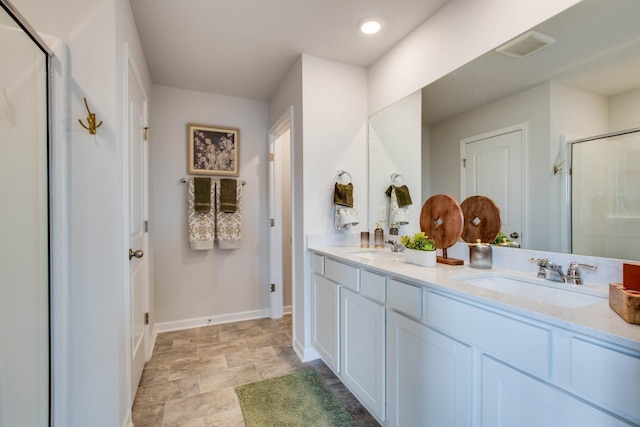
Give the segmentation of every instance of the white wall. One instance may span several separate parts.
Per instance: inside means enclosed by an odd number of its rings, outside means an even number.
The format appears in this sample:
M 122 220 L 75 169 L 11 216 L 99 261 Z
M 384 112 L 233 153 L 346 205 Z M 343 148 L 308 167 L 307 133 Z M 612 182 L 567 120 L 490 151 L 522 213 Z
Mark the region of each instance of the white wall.
M 305 251 L 305 236 L 309 234 L 343 234 L 347 232 L 334 230 L 333 223 L 332 193 L 337 171 L 343 168 L 351 174 L 354 185 L 354 203 L 360 214 L 360 224 L 367 224 L 367 156 L 366 69 L 304 55 L 290 71 L 270 101 L 270 124 L 274 124 L 289 107 L 293 105 L 292 144 L 293 188 L 293 301 L 294 305 L 293 316 L 294 348 L 300 357 L 306 360 L 314 356 L 310 339 L 310 302 L 309 263 Z
M 609 110 L 610 114 L 609 121 L 609 131 L 616 131 L 640 127 L 640 108 L 637 107 L 640 105 L 640 88 L 635 90 L 631 91 L 609 98 Z
M 156 321 L 162 323 L 265 310 L 268 306 L 267 272 L 268 266 L 267 192 L 268 188 L 267 146 L 268 114 L 268 103 L 153 85 L 150 110 L 152 134 L 150 146 L 150 232 L 153 236 Z M 220 250 L 217 246 L 211 251 L 194 251 L 190 249 L 187 237 L 186 201 L 187 185 L 179 182 L 181 178 L 187 177 L 187 123 L 204 124 L 240 128 L 240 180 L 245 180 L 242 203 L 242 238 L 240 250 Z
M 80 426 L 120 426 L 126 417 L 129 385 L 126 376 L 127 343 L 125 325 L 125 286 L 128 280 L 124 249 L 127 245 L 125 234 L 125 186 L 123 132 L 123 42 L 128 41 L 132 46 L 145 86 L 150 81 L 127 1 L 121 0 L 97 0 L 90 3 L 79 0 L 44 2 L 36 0 L 13 0 L 12 2 L 38 32 L 60 37 L 66 44 L 69 54 L 69 74 L 67 101 L 69 116 L 61 117 L 68 128 L 67 153 L 69 224 L 69 276 L 67 293 L 68 307 L 55 307 L 68 313 L 68 358 L 65 372 L 57 371 L 58 382 L 66 385 L 64 392 L 57 394 L 54 404 L 57 425 Z M 78 118 L 85 119 L 87 115 L 83 101 L 86 96 L 92 110 L 104 123 L 95 136 L 89 135 L 77 122 Z
M 571 6 L 581 0 L 558 0 L 543 2 L 536 0 L 452 0 L 444 6 L 369 68 L 369 114 L 375 113 L 465 64 L 470 61 Z
M 291 125 L 291 153 L 292 185 L 291 194 L 293 207 L 292 212 L 292 279 L 293 325 L 293 346 L 300 358 L 306 359 L 305 333 L 309 329 L 309 324 L 305 324 L 305 296 L 303 286 L 307 269 L 305 265 L 305 244 L 303 202 L 304 198 L 303 183 L 303 126 L 302 77 L 303 69 L 301 56 L 280 84 L 269 103 L 269 126 L 274 125 L 289 109 L 293 107 L 293 117 Z

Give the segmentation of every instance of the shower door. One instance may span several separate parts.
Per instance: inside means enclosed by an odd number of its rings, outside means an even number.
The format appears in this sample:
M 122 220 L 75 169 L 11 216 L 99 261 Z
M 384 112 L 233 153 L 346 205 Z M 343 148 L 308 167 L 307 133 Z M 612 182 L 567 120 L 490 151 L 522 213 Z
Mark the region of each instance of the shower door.
M 48 142 L 48 72 L 49 57 L 36 37 L 31 37 L 18 21 L 17 14 L 2 0 L 0 6 L 0 427 L 27 426 L 48 426 L 50 422 L 50 381 L 49 234 Z
M 590 138 L 583 140 L 571 141 L 571 233 L 572 253 L 633 260 L 638 260 L 638 244 L 640 237 L 640 129 L 632 129 L 614 137 Z

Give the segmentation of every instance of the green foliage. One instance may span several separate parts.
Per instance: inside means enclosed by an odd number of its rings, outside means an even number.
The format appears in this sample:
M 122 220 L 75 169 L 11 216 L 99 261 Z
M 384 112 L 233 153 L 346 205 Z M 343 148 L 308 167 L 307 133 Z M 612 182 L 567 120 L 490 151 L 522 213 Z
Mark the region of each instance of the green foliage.
M 405 235 L 400 237 L 401 242 L 406 248 L 410 249 L 428 251 L 436 251 L 436 246 L 435 241 L 427 236 L 426 236 L 424 232 L 420 232 L 410 236 Z

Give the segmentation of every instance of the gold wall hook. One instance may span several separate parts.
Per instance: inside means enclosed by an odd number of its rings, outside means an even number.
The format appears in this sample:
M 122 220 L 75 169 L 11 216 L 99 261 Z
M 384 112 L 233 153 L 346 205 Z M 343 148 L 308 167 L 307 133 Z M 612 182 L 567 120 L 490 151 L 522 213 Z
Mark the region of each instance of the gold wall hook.
M 89 131 L 89 134 L 94 135 L 96 134 L 96 129 L 104 123 L 101 121 L 96 125 L 96 115 L 90 111 L 87 100 L 85 96 L 84 101 L 88 114 L 87 119 L 88 125 L 84 124 L 81 119 L 78 119 L 79 123 L 86 129 Z

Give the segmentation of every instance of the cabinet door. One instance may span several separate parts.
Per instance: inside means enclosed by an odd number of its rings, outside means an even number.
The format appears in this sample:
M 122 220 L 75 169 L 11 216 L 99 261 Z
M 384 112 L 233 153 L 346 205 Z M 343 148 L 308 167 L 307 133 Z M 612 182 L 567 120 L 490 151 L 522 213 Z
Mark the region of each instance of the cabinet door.
M 421 324 L 394 312 L 389 312 L 387 328 L 388 350 L 387 361 L 388 365 L 387 372 L 388 383 L 387 394 L 388 426 L 415 427 L 470 426 L 472 417 L 472 349 Z
M 325 363 L 337 373 L 340 371 L 339 354 L 339 319 L 340 313 L 339 308 L 340 298 L 339 300 L 340 287 L 336 284 L 321 276 L 314 273 L 312 276 L 312 302 L 313 306 L 312 315 L 312 338 L 314 347 L 318 352 Z
M 341 290 L 341 342 L 342 380 L 358 398 L 375 416 L 384 422 L 385 410 L 384 398 L 385 380 L 385 307 L 346 289 Z
M 482 361 L 482 426 L 491 427 L 534 427 L 547 426 L 580 427 L 586 426 L 595 427 L 629 426 L 630 425 L 552 386 L 537 380 L 495 360 L 485 356 Z

